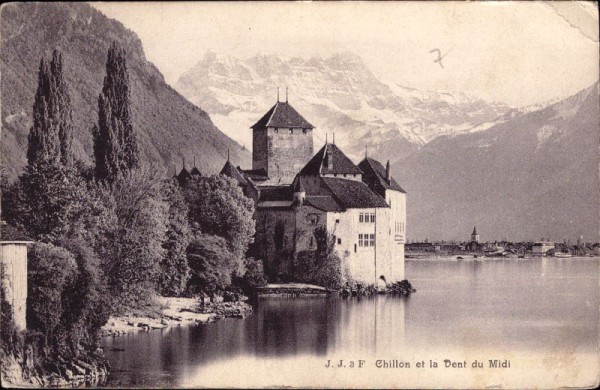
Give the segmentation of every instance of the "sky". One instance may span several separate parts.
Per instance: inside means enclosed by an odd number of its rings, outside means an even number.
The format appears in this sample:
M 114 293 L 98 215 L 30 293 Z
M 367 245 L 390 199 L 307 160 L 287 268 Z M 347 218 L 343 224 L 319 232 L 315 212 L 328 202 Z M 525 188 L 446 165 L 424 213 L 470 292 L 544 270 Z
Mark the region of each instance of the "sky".
M 367 66 L 383 81 L 426 90 L 458 91 L 490 101 L 502 102 L 514 106 L 523 106 L 569 96 L 594 83 L 599 77 L 598 14 L 595 3 L 583 2 L 414 2 L 220 2 L 198 3 L 181 2 L 121 3 L 91 3 L 94 7 L 136 32 L 142 41 L 147 58 L 159 68 L 169 84 L 174 85 L 181 74 L 190 69 L 209 51 L 225 56 L 245 58 L 259 54 L 309 58 L 313 56 L 327 57 L 340 52 L 352 52 L 362 57 Z M 443 68 L 434 62 L 438 54 L 429 52 L 437 48 L 441 51 Z

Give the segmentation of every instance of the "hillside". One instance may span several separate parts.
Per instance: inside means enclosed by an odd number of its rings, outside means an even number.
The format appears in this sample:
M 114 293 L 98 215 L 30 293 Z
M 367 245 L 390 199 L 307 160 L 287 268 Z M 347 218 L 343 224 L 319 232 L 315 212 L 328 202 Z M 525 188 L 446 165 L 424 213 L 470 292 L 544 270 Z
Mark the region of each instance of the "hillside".
M 316 146 L 325 141 L 325 133 L 336 133 L 336 141 L 353 159 L 362 156 L 366 145 L 371 154 L 381 159 L 394 161 L 415 151 L 422 145 L 441 135 L 462 133 L 482 124 L 481 129 L 489 127 L 511 108 L 504 105 L 489 103 L 462 94 L 439 91 L 422 91 L 383 81 L 377 78 L 358 56 L 351 53 L 335 54 L 328 58 L 314 57 L 309 59 L 295 58 L 287 59 L 272 55 L 258 55 L 244 60 L 208 52 L 197 65 L 181 76 L 175 88 L 192 102 L 206 109 L 220 129 L 242 144 L 251 147 L 251 133 L 248 128 L 276 102 L 276 87 L 280 87 L 280 98 L 285 100 L 285 86 L 289 87 L 289 102 L 316 127 Z
M 409 239 L 467 239 L 475 223 L 483 240 L 537 240 L 543 237 L 561 241 L 565 238 L 573 240 L 582 235 L 586 241 L 598 241 L 600 207 L 598 174 L 600 122 L 598 83 L 575 95 L 539 110 L 530 112 L 480 132 L 449 137 L 441 137 L 424 146 L 420 151 L 394 165 L 393 172 L 408 193 L 407 218 L 407 231 Z
M 26 162 L 27 135 L 32 122 L 31 115 L 37 80 L 37 71 L 41 57 L 49 58 L 54 48 L 61 50 L 72 102 L 75 133 L 74 147 L 77 157 L 91 163 L 92 159 L 92 143 L 91 128 L 97 120 L 97 102 L 104 76 L 107 50 L 112 41 L 117 41 L 126 49 L 132 94 L 132 108 L 143 160 L 173 172 L 176 163 L 180 170 L 183 155 L 189 165 L 195 155 L 200 171 L 215 173 L 221 168 L 230 148 L 233 162 L 248 166 L 251 154 L 217 129 L 206 112 L 189 102 L 167 84 L 155 66 L 146 60 L 141 42 L 133 32 L 84 3 L 14 3 L 2 6 L 1 19 L 1 42 L 2 164 L 10 177 L 18 176 Z

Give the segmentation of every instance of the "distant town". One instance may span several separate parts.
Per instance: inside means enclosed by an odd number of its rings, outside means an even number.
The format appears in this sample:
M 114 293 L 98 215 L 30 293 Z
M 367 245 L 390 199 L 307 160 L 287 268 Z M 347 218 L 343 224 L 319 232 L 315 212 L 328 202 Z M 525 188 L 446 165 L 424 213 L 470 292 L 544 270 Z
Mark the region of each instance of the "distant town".
M 502 241 L 482 242 L 475 226 L 469 240 L 460 242 L 454 241 L 430 241 L 426 239 L 419 241 L 407 242 L 405 249 L 407 259 L 425 257 L 431 258 L 432 254 L 439 256 L 455 256 L 468 255 L 476 257 L 496 257 L 519 258 L 539 256 L 568 257 L 591 257 L 600 255 L 600 243 L 585 242 L 581 236 L 574 242 L 566 238 L 561 242 L 548 241 L 543 238 L 539 241 L 519 242 Z

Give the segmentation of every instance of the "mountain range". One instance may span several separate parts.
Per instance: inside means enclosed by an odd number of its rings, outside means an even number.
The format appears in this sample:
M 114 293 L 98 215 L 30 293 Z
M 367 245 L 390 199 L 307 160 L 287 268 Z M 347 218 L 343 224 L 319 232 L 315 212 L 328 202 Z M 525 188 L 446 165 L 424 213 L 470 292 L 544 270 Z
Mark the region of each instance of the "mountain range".
M 439 91 L 422 91 L 381 80 L 367 67 L 359 56 L 351 53 L 335 54 L 328 58 L 314 57 L 308 59 L 296 58 L 287 59 L 272 55 L 257 55 L 244 60 L 208 52 L 195 66 L 180 77 L 174 87 L 193 103 L 206 109 L 221 130 L 242 144 L 251 147 L 251 133 L 248 128 L 276 102 L 278 86 L 280 100 L 286 99 L 316 127 L 315 144 L 324 142 L 327 132 L 331 142 L 334 132 L 336 142 L 354 159 L 364 154 L 366 147 L 378 158 L 396 160 L 411 153 L 438 136 L 467 132 L 478 126 L 483 129 L 502 119 L 512 109 L 505 104 L 491 103 L 459 93 Z
M 70 88 L 75 132 L 74 147 L 76 158 L 92 163 L 92 126 L 97 120 L 97 101 L 102 85 L 108 48 L 115 40 L 126 50 L 131 89 L 132 110 L 143 160 L 162 169 L 180 169 L 185 156 L 189 168 L 195 155 L 198 168 L 206 173 L 217 173 L 227 158 L 228 149 L 234 160 L 247 165 L 250 161 L 250 153 L 217 129 L 206 112 L 188 101 L 167 84 L 158 69 L 146 59 L 141 42 L 136 34 L 126 28 L 119 22 L 108 18 L 87 3 L 13 3 L 1 7 L 1 41 L 2 165 L 7 175 L 13 178 L 19 174 L 26 163 L 27 136 L 32 123 L 32 107 L 37 84 L 37 73 L 41 57 L 49 58 L 55 48 L 62 52 L 66 78 Z
M 407 192 L 407 235 L 413 239 L 458 239 L 467 240 L 474 224 L 484 240 L 538 240 L 542 238 L 558 241 L 565 239 L 575 240 L 581 236 L 587 241 L 597 242 L 599 237 L 600 208 L 599 155 L 600 118 L 598 82 L 575 95 L 540 109 L 528 112 L 479 132 L 437 138 L 392 166 L 392 171 Z

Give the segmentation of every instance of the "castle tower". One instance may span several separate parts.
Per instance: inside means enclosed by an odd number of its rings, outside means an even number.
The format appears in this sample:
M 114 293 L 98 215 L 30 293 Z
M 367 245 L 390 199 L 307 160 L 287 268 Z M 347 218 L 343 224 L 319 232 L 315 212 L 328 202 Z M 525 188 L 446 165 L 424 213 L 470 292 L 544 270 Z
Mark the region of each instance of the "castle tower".
M 478 235 L 477 233 L 475 225 L 472 233 L 471 235 L 471 239 L 472 243 L 473 241 L 478 243 L 480 239 L 479 233 Z
M 286 102 L 278 102 L 255 124 L 251 127 L 253 131 L 253 146 L 252 169 L 265 171 L 269 184 L 291 184 L 295 176 L 313 156 L 313 132 L 314 126 L 307 121 L 288 103 L 286 98 Z

